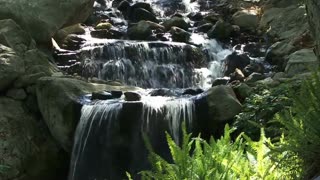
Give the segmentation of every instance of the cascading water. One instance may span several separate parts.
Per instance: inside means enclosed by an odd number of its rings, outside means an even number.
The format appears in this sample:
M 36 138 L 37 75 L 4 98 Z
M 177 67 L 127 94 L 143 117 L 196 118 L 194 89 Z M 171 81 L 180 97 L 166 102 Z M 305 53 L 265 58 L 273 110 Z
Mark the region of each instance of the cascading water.
M 143 134 L 147 136 L 155 151 L 170 160 L 169 152 L 164 131 L 169 133 L 177 143 L 181 143 L 181 130 L 182 122 L 186 121 L 187 130 L 194 131 L 200 126 L 199 122 L 195 123 L 198 115 L 202 117 L 204 113 L 199 113 L 201 103 L 197 102 L 196 97 L 186 93 L 184 88 L 207 89 L 211 86 L 212 80 L 222 75 L 222 60 L 232 51 L 222 48 L 214 39 L 210 40 L 202 34 L 191 33 L 191 44 L 174 42 L 118 40 L 91 38 L 89 28 L 87 34 L 78 36 L 87 40 L 77 53 L 83 65 L 81 71 L 82 75 L 87 78 L 96 77 L 103 80 L 112 81 L 119 81 L 126 85 L 131 85 L 148 88 L 139 92 L 141 99 L 134 101 L 126 101 L 123 96 L 112 100 L 96 101 L 86 100 L 81 113 L 81 118 L 76 131 L 70 169 L 69 180 L 103 180 L 108 179 L 115 180 L 124 178 L 126 170 L 134 175 L 140 171 L 149 167 L 147 159 L 147 151 L 144 145 Z M 163 19 L 168 8 L 172 10 L 171 4 L 174 10 L 182 9 L 184 13 L 198 11 L 200 7 L 197 1 L 183 0 L 149 0 L 148 3 L 157 8 L 157 12 Z M 107 1 L 105 5 L 108 9 L 112 7 L 112 1 Z M 192 95 L 200 93 L 204 91 L 192 90 Z M 127 23 L 124 23 L 123 28 L 127 28 Z M 133 3 L 140 1 L 134 0 Z M 168 91 L 163 88 L 168 88 Z

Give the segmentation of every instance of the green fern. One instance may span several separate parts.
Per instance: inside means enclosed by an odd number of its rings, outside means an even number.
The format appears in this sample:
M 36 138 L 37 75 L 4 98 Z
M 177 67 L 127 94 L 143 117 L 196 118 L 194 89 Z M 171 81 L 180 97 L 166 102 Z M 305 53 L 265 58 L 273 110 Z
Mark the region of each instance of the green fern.
M 231 133 L 235 130 L 226 125 L 224 136 L 217 140 L 211 139 L 209 143 L 199 137 L 192 138 L 183 128 L 183 137 L 182 146 L 180 147 L 175 143 L 171 137 L 167 133 L 167 139 L 173 161 L 173 163 L 168 162 L 154 152 L 149 142 L 146 139 L 146 143 L 150 153 L 149 159 L 153 167 L 151 171 L 145 171 L 141 172 L 142 178 L 146 180 L 152 179 L 177 180 L 207 180 L 218 179 L 222 180 L 237 179 L 243 180 L 252 179 L 264 179 L 269 180 L 287 178 L 285 179 L 290 179 L 291 172 L 287 172 L 280 167 L 279 163 L 274 161 L 269 154 L 270 149 L 267 147 L 273 146 L 269 139 L 266 138 L 263 129 L 261 132 L 261 136 L 260 141 L 257 142 L 253 141 L 247 136 L 243 134 L 239 135 L 233 142 L 231 138 Z M 284 155 L 282 154 L 277 156 L 280 158 Z

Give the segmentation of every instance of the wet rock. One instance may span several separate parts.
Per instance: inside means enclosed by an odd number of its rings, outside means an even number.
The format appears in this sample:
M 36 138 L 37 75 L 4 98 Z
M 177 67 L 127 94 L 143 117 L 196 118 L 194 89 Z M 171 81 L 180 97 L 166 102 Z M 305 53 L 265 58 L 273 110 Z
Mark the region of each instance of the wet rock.
M 200 13 L 202 12 L 196 12 L 198 13 L 190 12 L 192 13 L 188 14 L 188 18 L 189 16 L 190 20 L 195 21 L 200 21 L 204 18 L 202 14 Z
M 262 46 L 256 43 L 248 43 L 250 44 L 246 44 L 243 48 L 243 50 L 244 52 L 249 54 L 249 56 L 254 57 L 261 57 L 265 56 L 265 52 L 262 50 Z
M 170 19 L 165 21 L 163 24 L 163 26 L 164 26 L 166 30 L 170 30 L 173 26 L 178 27 L 182 29 L 187 31 L 189 27 L 189 25 L 184 19 L 180 17 L 174 16 L 174 17 Z
M 124 0 L 120 2 L 117 7 L 118 10 L 125 13 L 126 12 L 128 11 L 130 7 L 130 3 L 128 1 Z
M 236 115 L 240 113 L 242 108 L 241 104 L 238 100 L 232 88 L 228 86 L 220 85 L 221 86 L 216 86 L 211 88 L 208 92 L 208 97 L 209 111 L 211 118 L 212 116 L 212 121 L 224 122 L 228 120 L 231 120 Z
M 196 29 L 197 32 L 201 32 L 206 33 L 212 28 L 213 24 L 211 23 L 205 23 L 205 24 L 198 26 Z
M 206 22 L 208 22 L 214 24 L 218 21 L 219 21 L 220 17 L 220 15 L 216 13 L 212 12 L 214 13 L 210 13 L 204 16 L 205 23 Z
M 104 100 L 113 99 L 113 98 L 112 94 L 104 91 L 102 92 L 96 92 L 92 93 L 91 100 Z
M 24 89 L 11 89 L 7 91 L 6 96 L 11 98 L 15 100 L 24 100 L 27 96 L 26 91 L 25 93 Z
M 149 21 L 141 21 L 131 27 L 129 27 L 127 33 L 128 37 L 132 40 L 145 40 L 150 36 L 152 35 L 152 30 L 157 30 L 161 31 L 164 30 L 164 27 L 156 23 Z
M 115 98 L 120 98 L 123 94 L 123 92 L 121 91 L 111 91 L 111 95 Z
M 231 80 L 228 78 L 216 78 L 212 83 L 212 87 L 222 85 L 227 85 L 227 83 Z
M 172 36 L 172 40 L 178 42 L 183 42 L 187 43 L 189 41 L 191 34 L 188 32 L 178 27 L 171 27 L 170 32 L 170 33 Z
M 140 101 L 141 99 L 141 95 L 137 93 L 133 92 L 125 92 L 124 94 L 126 102 L 127 101 Z
M 80 49 L 81 45 L 85 43 L 85 39 L 82 38 L 76 35 L 72 34 L 69 35 L 64 39 L 60 45 L 61 48 L 68 50 L 76 50 Z
M 147 10 L 142 8 L 135 8 L 131 14 L 130 13 L 129 19 L 134 22 L 138 22 L 142 20 L 152 21 L 153 22 L 157 22 L 155 23 L 159 22 L 154 14 L 153 14 Z
M 200 94 L 204 92 L 203 90 L 198 88 L 199 89 L 190 89 L 192 88 L 188 89 L 184 90 L 185 91 L 181 94 L 184 95 L 192 95 L 192 96 Z
M 222 20 L 219 20 L 207 33 L 208 37 L 211 38 L 216 38 L 220 40 L 223 40 L 229 38 L 233 30 L 233 29 L 230 23 L 228 23 Z
M 232 20 L 234 24 L 239 26 L 240 28 L 248 30 L 254 30 L 258 27 L 259 21 L 258 15 L 257 14 L 252 12 L 249 10 L 242 10 L 237 12 L 232 16 Z
M 317 70 L 319 66 L 319 62 L 312 49 L 302 49 L 300 50 L 295 52 L 290 55 L 286 66 L 285 71 L 289 76 L 293 76 L 294 75 L 303 73 Z
M 250 59 L 247 55 L 243 54 L 240 54 L 240 55 L 235 52 L 233 52 L 233 53 L 229 55 L 224 59 L 225 63 L 225 73 L 223 73 L 227 76 L 234 72 L 236 69 L 237 68 L 241 70 L 243 70 L 246 66 L 250 64 Z
M 265 60 L 269 63 L 273 65 L 275 65 L 279 67 L 279 71 L 280 70 L 284 71 L 286 64 L 286 56 L 292 53 L 296 50 L 296 48 L 291 42 L 287 41 L 284 40 L 284 41 L 277 42 L 271 46 L 268 50 L 266 54 Z
M 0 92 L 7 89 L 8 87 L 12 85 L 15 80 L 23 73 L 25 69 L 24 68 L 23 59 L 18 56 L 11 48 L 4 46 L 0 44 L 0 67 L 1 65 L 0 72 Z
M 139 9 L 144 9 L 153 14 L 154 14 L 154 12 L 150 4 L 148 3 L 142 2 L 139 2 L 135 3 L 134 6 L 133 4 L 131 8 L 132 10 Z
M 252 61 L 251 63 L 244 68 L 242 72 L 243 72 L 246 77 L 247 77 L 251 74 L 255 72 L 260 73 L 265 73 L 266 70 L 265 69 L 264 65 L 262 63 L 258 62 L 256 62 Z
M 0 7 L 0 19 L 12 18 L 27 32 L 35 39 L 38 44 L 46 45 L 51 46 L 51 39 L 58 30 L 65 27 L 78 23 L 85 21 L 91 13 L 93 8 L 94 0 L 81 0 L 83 1 L 75 0 L 66 1 L 64 0 L 55 0 L 57 1 L 49 0 L 38 1 L 32 0 L 26 0 L 14 1 L 0 0 L 0 4 L 2 4 Z
M 165 88 L 160 88 L 162 89 L 156 89 L 152 91 L 149 93 L 151 97 L 152 96 L 176 96 L 177 94 L 173 91 L 169 89 Z
M 262 80 L 266 78 L 265 75 L 264 75 L 260 73 L 253 73 L 248 77 L 246 78 L 246 82 L 249 83 L 255 83 L 257 81 Z
M 97 30 L 108 30 L 112 28 L 112 24 L 108 22 L 102 22 L 98 24 L 95 28 Z

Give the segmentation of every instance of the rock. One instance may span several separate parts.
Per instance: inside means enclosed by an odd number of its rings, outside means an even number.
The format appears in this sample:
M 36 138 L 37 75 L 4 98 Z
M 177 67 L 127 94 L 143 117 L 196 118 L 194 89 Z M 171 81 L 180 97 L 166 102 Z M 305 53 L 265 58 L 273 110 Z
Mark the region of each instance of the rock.
M 157 30 L 161 31 L 164 30 L 164 27 L 156 23 L 149 21 L 140 21 L 135 25 L 129 28 L 128 29 L 127 34 L 131 40 L 146 40 L 152 34 L 152 30 Z
M 171 27 L 170 33 L 172 36 L 172 40 L 178 42 L 182 42 L 186 43 L 190 40 L 191 34 L 188 32 L 178 27 Z
M 138 22 L 142 20 L 152 21 L 153 22 L 157 22 L 155 23 L 159 22 L 154 14 L 145 9 L 141 8 L 134 8 L 134 9 L 130 16 L 129 17 L 130 20 L 134 22 Z
M 290 76 L 297 75 L 295 74 L 300 74 L 306 72 L 318 70 L 319 64 L 319 62 L 312 49 L 302 49 L 300 50 L 295 52 L 290 55 L 289 54 L 287 65 L 285 69 L 285 72 Z
M 79 119 L 80 112 L 82 104 L 79 97 L 93 92 L 110 91 L 122 91 L 133 90 L 136 88 L 132 88 L 120 86 L 112 86 L 108 85 L 96 84 L 87 83 L 83 81 L 75 79 L 60 77 L 44 77 L 39 79 L 36 85 L 36 89 L 38 102 L 41 113 L 52 135 L 55 139 L 66 151 L 70 152 L 73 144 L 74 132 Z
M 244 44 L 243 50 L 246 54 L 247 52 L 249 56 L 252 57 L 261 57 L 265 56 L 265 49 L 264 51 L 260 43 L 249 43 L 245 45 Z
M 233 53 L 229 55 L 224 59 L 225 65 L 225 73 L 224 71 L 225 76 L 228 76 L 236 70 L 236 68 L 243 70 L 246 66 L 250 64 L 250 59 L 247 55 L 243 54 L 240 54 L 240 55 L 235 52 L 233 52 Z
M 22 100 L 26 99 L 27 95 L 25 91 L 23 90 L 25 89 L 11 89 L 7 91 L 6 96 L 11 98 L 15 100 Z
M 0 0 L 0 19 L 12 18 L 40 44 L 46 45 L 51 44 L 51 38 L 59 29 L 78 23 L 85 21 L 92 11 L 94 0 L 71 0 L 67 1 L 63 0 L 41 0 L 43 1 L 26 0 L 14 1 Z
M 62 44 L 59 44 L 61 48 L 68 50 L 72 50 L 74 51 L 80 49 L 81 46 L 85 43 L 85 39 L 83 39 L 83 38 L 73 34 L 69 34 L 61 43 Z
M 108 22 L 102 22 L 98 24 L 95 28 L 97 30 L 108 30 L 112 28 L 112 24 Z
M 214 121 L 223 122 L 230 120 L 236 115 L 240 113 L 242 108 L 241 104 L 236 97 L 235 93 L 234 92 L 231 87 L 222 85 L 218 86 L 216 86 L 211 88 L 208 92 L 208 98 L 209 112 L 211 116 Z
M 162 89 L 157 89 L 153 90 L 148 94 L 151 96 L 169 96 L 167 97 L 172 96 L 176 96 L 177 94 L 173 91 L 170 89 L 164 88 L 160 88 Z
M 115 98 L 122 98 L 120 97 L 124 94 L 123 93 L 122 91 L 111 91 L 111 95 Z
M 216 38 L 220 40 L 223 40 L 229 38 L 233 30 L 232 25 L 222 20 L 219 20 L 207 33 L 208 37 L 211 38 Z
M 259 21 L 258 15 L 252 10 L 242 10 L 237 12 L 232 16 L 232 20 L 234 24 L 239 26 L 241 28 L 248 30 L 254 30 L 258 27 Z
M 275 73 L 272 78 L 275 80 L 278 80 L 283 78 L 287 78 L 287 77 L 286 73 L 282 72 L 277 72 L 279 73 Z
M 100 92 L 96 92 L 92 93 L 91 101 L 92 100 L 104 100 L 113 99 L 113 98 L 112 94 L 104 91 Z
M 212 87 L 222 85 L 227 85 L 227 83 L 228 83 L 230 79 L 228 78 L 217 78 L 213 81 L 212 86 Z
M 126 102 L 127 101 L 140 101 L 141 99 L 141 95 L 135 92 L 125 92 L 124 94 Z
M 198 26 L 196 29 L 197 32 L 201 32 L 206 33 L 212 28 L 213 24 L 211 23 L 205 23 L 205 24 Z
M 60 44 L 64 41 L 67 36 L 71 34 L 85 34 L 86 30 L 85 32 L 85 27 L 82 25 L 78 23 L 77 24 L 66 27 L 57 31 L 58 32 L 54 35 L 54 39 Z
M 6 46 L 11 48 L 18 53 L 23 53 L 29 49 L 32 49 L 36 47 L 36 45 L 34 41 L 28 33 L 22 30 L 20 26 L 14 21 L 11 19 L 3 19 L 5 20 L 0 20 L 0 44 L 2 44 Z
M 250 63 L 250 64 L 245 67 L 242 72 L 244 73 L 245 77 L 247 77 L 251 74 L 255 72 L 260 73 L 265 73 L 265 71 L 266 71 L 264 66 L 261 62 L 257 62 L 253 61 L 251 62 Z
M 248 78 L 247 76 L 246 83 L 255 83 L 257 81 L 265 79 L 265 76 L 263 74 L 259 73 L 252 73 Z
M 320 5 L 318 1 L 308 0 L 305 1 L 306 6 L 307 14 L 308 12 L 309 25 L 312 36 L 313 34 L 313 38 L 315 41 L 316 46 L 315 47 L 315 53 L 319 61 L 320 59 L 320 22 L 318 17 L 320 16 L 320 12 L 319 11 Z
M 130 3 L 128 1 L 124 0 L 120 2 L 117 7 L 118 10 L 124 13 L 127 11 L 128 11 L 128 10 L 130 7 Z
M 191 88 L 184 90 L 185 91 L 181 94 L 184 95 L 190 95 L 194 96 L 200 94 L 204 92 L 203 90 L 198 88 L 199 89 L 192 89 Z
M 154 14 L 153 10 L 150 4 L 148 3 L 142 2 L 138 2 L 134 4 L 134 6 L 133 4 L 131 8 L 134 10 L 135 9 L 140 9 L 138 8 L 144 9 L 153 14 Z
M 293 5 L 288 7 L 282 8 L 272 8 L 265 10 L 260 22 L 260 28 L 263 29 L 268 29 L 267 33 L 271 36 L 277 37 L 282 40 L 289 39 L 293 39 L 297 37 L 299 37 L 303 34 L 309 29 L 305 8 L 302 6 Z
M 265 60 L 269 63 L 273 65 L 275 65 L 279 67 L 279 70 L 284 70 L 285 68 L 285 62 L 286 64 L 285 57 L 288 55 L 294 52 L 296 49 L 290 41 L 285 40 L 283 41 L 277 42 L 270 47 L 269 48 L 266 54 Z
M 245 99 L 250 96 L 253 90 L 251 87 L 244 83 L 241 83 L 233 87 L 233 89 L 237 97 L 240 101 L 240 102 L 244 102 Z
M 230 82 L 234 81 L 238 81 L 242 82 L 245 78 L 245 76 L 241 70 L 237 68 L 236 68 L 234 72 L 230 74 Z
M 12 85 L 15 80 L 25 71 L 23 59 L 21 58 L 10 48 L 0 44 L 0 92 L 7 89 L 8 87 Z
M 0 150 L 1 165 L 9 166 L 9 170 L 1 172 L 0 177 L 1 180 L 7 180 L 16 179 L 22 177 L 22 179 L 46 179 L 50 180 L 59 179 L 63 179 L 67 173 L 68 165 L 68 157 L 55 142 L 47 129 L 45 124 L 33 115 L 26 111 L 22 102 L 4 97 L 0 97 L 0 130 L 1 134 L 0 139 L 1 143 Z
M 189 27 L 189 25 L 184 19 L 180 17 L 175 16 L 172 18 L 167 20 L 163 23 L 163 27 L 164 26 L 166 30 L 170 30 L 173 26 L 178 27 L 182 29 L 187 31 Z
M 196 12 L 198 13 L 192 12 L 188 14 L 188 18 L 189 16 L 190 20 L 195 21 L 200 21 L 204 18 L 202 14 L 200 13 L 202 12 Z
M 109 30 L 103 29 L 99 30 L 95 30 L 90 32 L 90 35 L 95 38 L 106 39 L 110 39 L 114 36 L 112 34 Z

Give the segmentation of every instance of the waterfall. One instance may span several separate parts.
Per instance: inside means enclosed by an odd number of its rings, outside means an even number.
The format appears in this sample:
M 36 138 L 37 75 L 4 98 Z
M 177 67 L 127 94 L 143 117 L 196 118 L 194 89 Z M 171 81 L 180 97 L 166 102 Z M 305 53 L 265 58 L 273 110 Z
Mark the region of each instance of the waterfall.
M 163 97 L 157 96 L 153 97 L 149 96 L 144 96 L 140 102 L 128 102 L 120 100 L 116 100 L 98 101 L 92 104 L 83 106 L 81 114 L 81 118 L 77 128 L 71 162 L 69 180 L 83 180 L 94 179 L 98 180 L 109 179 L 120 179 L 124 176 L 123 171 L 117 170 L 117 167 L 124 167 L 133 172 L 138 172 L 147 167 L 147 152 L 145 148 L 142 136 L 143 133 L 147 134 L 152 144 L 162 150 L 166 149 L 164 133 L 166 131 L 171 134 L 176 143 L 180 144 L 181 134 L 181 125 L 184 120 L 188 128 L 191 128 L 195 117 L 193 100 L 189 98 L 181 98 Z M 118 157 L 120 152 L 126 153 Z

